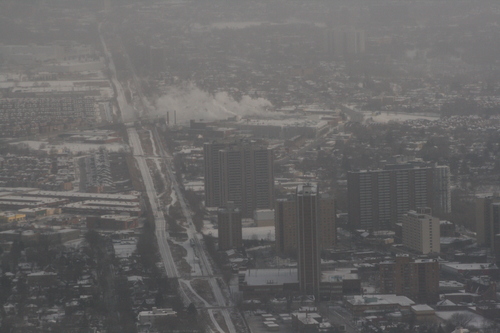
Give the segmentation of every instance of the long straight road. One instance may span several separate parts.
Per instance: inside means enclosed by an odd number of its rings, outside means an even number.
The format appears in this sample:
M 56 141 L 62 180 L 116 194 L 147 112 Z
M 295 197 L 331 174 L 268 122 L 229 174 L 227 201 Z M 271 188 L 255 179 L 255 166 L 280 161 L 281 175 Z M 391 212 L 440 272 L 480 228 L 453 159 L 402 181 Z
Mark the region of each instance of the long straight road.
M 155 140 L 158 144 L 160 155 L 165 161 L 167 171 L 170 181 L 172 190 L 176 193 L 178 199 L 184 216 L 185 216 L 188 226 L 187 231 L 188 237 L 194 241 L 194 245 L 199 250 L 198 255 L 200 259 L 200 264 L 205 275 L 208 280 L 215 297 L 219 310 L 223 316 L 230 333 L 237 333 L 235 328 L 229 312 L 225 307 L 232 306 L 231 301 L 226 300 L 218 283 L 215 277 L 213 277 L 213 270 L 211 262 L 208 260 L 206 252 L 197 236 L 197 232 L 193 223 L 191 215 L 182 192 L 181 191 L 174 172 L 171 167 L 172 159 L 168 154 L 158 133 L 157 128 L 153 128 L 153 132 Z M 224 283 L 223 286 L 227 289 Z
M 116 70 L 113 60 L 112 55 L 107 46 L 101 30 L 102 28 L 102 23 L 99 23 L 98 30 L 101 42 L 104 52 L 107 65 L 111 73 L 111 80 L 116 92 L 116 96 L 121 115 L 121 122 L 125 123 L 133 121 L 138 117 L 133 107 L 127 103 L 125 96 L 124 90 L 121 84 L 117 79 Z
M 217 303 L 215 308 L 206 301 L 204 303 L 213 326 L 219 333 L 237 333 L 227 307 L 233 305 L 224 296 L 217 280 L 213 275 L 212 266 L 198 237 L 192 221 L 191 215 L 178 184 L 171 166 L 172 162 L 165 149 L 155 127 L 153 133 L 153 146 L 159 147 L 160 157 L 165 163 L 171 185 L 171 190 L 175 192 L 180 203 L 184 215 L 189 225 L 187 231 L 189 238 L 194 240 L 195 246 L 199 249 L 200 265 L 204 274 L 201 278 L 207 279 L 214 294 Z M 166 222 L 160 202 L 151 175 L 137 130 L 133 127 L 129 127 L 127 131 L 129 143 L 141 174 L 148 199 L 154 217 L 155 229 L 159 250 L 167 275 L 171 278 L 179 278 L 179 274 L 168 243 L 169 235 L 166 229 Z M 112 77 L 112 82 L 115 88 L 116 96 L 122 119 L 124 123 L 136 120 L 139 113 L 126 100 L 123 87 L 116 77 L 116 70 L 114 66 L 112 56 L 107 47 L 99 24 L 99 33 Z M 194 298 L 187 295 L 183 288 L 184 283 L 180 282 L 181 295 L 187 302 L 195 302 L 200 296 L 195 293 Z M 142 113 L 147 113 L 146 105 L 140 87 L 135 87 L 141 98 Z M 222 314 L 227 330 L 223 329 L 216 318 L 217 313 Z M 132 68 L 131 68 L 135 83 L 138 80 Z M 184 281 L 189 285 L 189 281 Z
M 129 138 L 129 142 L 141 173 L 145 188 L 154 218 L 155 227 L 155 231 L 158 243 L 160 254 L 166 270 L 167 276 L 173 278 L 177 278 L 178 274 L 177 269 L 175 264 L 167 241 L 169 237 L 169 235 L 165 228 L 166 222 L 163 212 L 160 206 L 154 184 L 146 160 L 139 137 L 135 128 L 128 128 L 127 133 Z
M 154 138 L 158 145 L 160 153 L 160 158 L 165 160 L 171 185 L 172 191 L 175 191 L 180 204 L 189 226 L 187 231 L 189 238 L 194 240 L 195 246 L 199 249 L 198 254 L 200 258 L 200 264 L 204 273 L 200 278 L 207 279 L 214 294 L 216 301 L 216 307 L 203 300 L 208 312 L 210 318 L 215 328 L 221 333 L 226 333 L 216 320 L 215 313 L 219 312 L 224 319 L 227 328 L 227 332 L 233 333 L 237 332 L 232 321 L 227 307 L 232 305 L 227 302 L 215 277 L 213 277 L 213 269 L 202 245 L 196 235 L 196 231 L 193 224 L 191 216 L 170 164 L 171 159 L 166 152 L 155 129 L 154 132 Z M 169 235 L 166 229 L 166 222 L 151 175 L 142 146 L 139 136 L 135 128 L 128 128 L 127 131 L 130 145 L 142 176 L 147 196 L 153 213 L 155 225 L 155 229 L 159 250 L 168 276 L 178 278 L 179 274 L 171 253 L 169 244 L 168 243 Z M 189 285 L 189 281 L 182 281 L 180 285 L 182 290 L 184 282 Z M 200 298 L 200 296 L 194 293 L 195 297 Z M 183 293 L 184 297 L 189 298 L 185 293 Z M 194 302 L 194 299 L 188 300 Z

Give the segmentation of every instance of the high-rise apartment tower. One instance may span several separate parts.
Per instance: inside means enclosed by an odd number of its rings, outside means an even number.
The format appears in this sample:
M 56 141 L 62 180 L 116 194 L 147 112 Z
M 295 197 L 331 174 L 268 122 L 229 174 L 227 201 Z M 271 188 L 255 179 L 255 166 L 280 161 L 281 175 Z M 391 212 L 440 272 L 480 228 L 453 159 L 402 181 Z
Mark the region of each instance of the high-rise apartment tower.
M 253 212 L 257 209 L 272 209 L 274 204 L 274 182 L 273 151 L 264 146 L 249 142 L 241 142 L 236 144 L 208 143 L 204 144 L 205 182 L 206 207 L 223 207 L 231 200 L 241 211 L 242 217 L 247 218 L 253 217 Z
M 319 296 L 319 287 L 321 275 L 320 268 L 319 228 L 318 213 L 318 190 L 316 185 L 308 184 L 306 185 L 300 185 L 297 187 L 296 196 L 297 203 L 296 207 L 297 211 L 298 239 L 298 270 L 300 291 L 304 294 Z
M 275 228 L 276 250 L 278 254 L 296 254 L 298 246 L 297 207 L 296 195 L 289 198 L 276 200 L 275 207 Z M 336 221 L 334 199 L 332 196 L 325 194 L 319 194 L 318 209 L 319 236 L 318 241 L 321 250 L 333 247 L 336 243 Z
M 218 219 L 218 234 L 219 250 L 240 249 L 242 246 L 242 224 L 241 213 L 239 209 L 234 207 L 234 206 L 230 201 L 226 207 L 218 209 L 217 215 Z

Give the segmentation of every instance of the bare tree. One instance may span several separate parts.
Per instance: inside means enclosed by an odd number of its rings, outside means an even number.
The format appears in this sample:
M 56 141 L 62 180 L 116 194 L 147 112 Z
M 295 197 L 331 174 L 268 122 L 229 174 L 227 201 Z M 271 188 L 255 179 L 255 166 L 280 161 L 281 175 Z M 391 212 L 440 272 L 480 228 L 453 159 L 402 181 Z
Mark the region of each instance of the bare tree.
M 474 318 L 475 317 L 472 313 L 466 312 L 457 312 L 452 315 L 450 319 L 450 323 L 451 323 L 456 327 L 461 327 L 466 328 Z

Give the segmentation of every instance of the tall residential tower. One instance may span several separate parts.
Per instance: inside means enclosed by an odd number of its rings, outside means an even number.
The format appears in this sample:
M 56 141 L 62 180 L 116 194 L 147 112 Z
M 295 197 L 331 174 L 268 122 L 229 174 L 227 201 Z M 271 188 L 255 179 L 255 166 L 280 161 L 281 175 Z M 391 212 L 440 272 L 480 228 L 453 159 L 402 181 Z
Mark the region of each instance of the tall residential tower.
M 296 197 L 297 203 L 296 207 L 297 213 L 298 237 L 298 270 L 300 291 L 304 294 L 313 295 L 318 298 L 319 292 L 319 286 L 321 277 L 320 266 L 319 230 L 318 211 L 318 190 L 317 185 L 307 184 L 297 186 Z
M 298 226 L 297 203 L 296 196 L 285 199 L 277 199 L 275 205 L 275 228 L 276 248 L 277 254 L 296 254 L 298 247 Z M 318 209 L 319 236 L 318 241 L 321 250 L 333 247 L 336 243 L 336 221 L 334 199 L 332 196 L 325 194 L 319 194 Z
M 218 216 L 218 234 L 219 250 L 239 249 L 243 246 L 242 239 L 242 225 L 241 214 L 239 209 L 234 207 L 233 203 L 229 202 L 225 208 L 219 208 L 217 216 Z
M 247 218 L 253 217 L 253 212 L 257 209 L 272 209 L 274 204 L 274 184 L 273 151 L 262 145 L 252 142 L 241 142 L 237 143 L 205 143 L 204 148 L 205 178 L 205 201 L 207 207 L 223 207 L 231 200 L 241 211 L 242 217 Z

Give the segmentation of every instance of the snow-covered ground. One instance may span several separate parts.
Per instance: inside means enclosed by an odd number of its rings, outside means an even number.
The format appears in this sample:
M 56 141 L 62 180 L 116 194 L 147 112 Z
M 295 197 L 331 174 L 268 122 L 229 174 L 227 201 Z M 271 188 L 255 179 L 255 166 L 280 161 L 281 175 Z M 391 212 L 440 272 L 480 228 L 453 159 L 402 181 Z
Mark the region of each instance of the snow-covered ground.
M 251 240 L 252 239 L 258 239 L 258 240 L 262 239 L 271 241 L 275 241 L 275 226 L 268 226 L 264 227 L 242 227 L 242 235 L 243 239 Z M 218 230 L 214 229 L 214 225 L 207 221 L 204 221 L 204 226 L 202 230 L 202 234 L 208 235 L 210 234 L 215 237 L 218 237 Z
M 402 122 L 409 120 L 422 119 L 431 120 L 431 121 L 440 119 L 438 115 L 432 116 L 434 115 L 421 115 L 402 113 L 387 112 L 381 111 L 383 112 L 362 112 L 365 118 L 365 121 L 372 121 L 378 123 L 386 123 L 390 121 Z
M 156 156 L 158 156 L 158 153 L 157 153 L 155 140 L 154 140 L 152 131 L 150 130 L 148 130 L 150 139 L 152 145 L 153 153 Z M 161 167 L 159 170 L 161 171 Z
M 38 149 L 42 150 L 49 151 L 53 149 L 64 151 L 70 151 L 74 153 L 82 152 L 95 151 L 102 147 L 106 148 L 109 151 L 113 152 L 117 152 L 124 149 L 126 151 L 130 148 L 125 144 L 120 143 L 100 144 L 78 143 L 65 143 L 57 144 L 53 145 L 43 141 L 23 141 L 21 142 L 11 143 L 14 144 L 25 144 L 31 148 L 36 150 Z M 44 149 L 40 149 L 41 146 Z
M 121 258 L 126 258 L 132 255 L 136 248 L 136 240 L 134 239 L 129 239 L 125 240 L 120 241 L 122 242 L 117 243 L 113 243 L 113 245 L 115 252 L 116 257 Z

